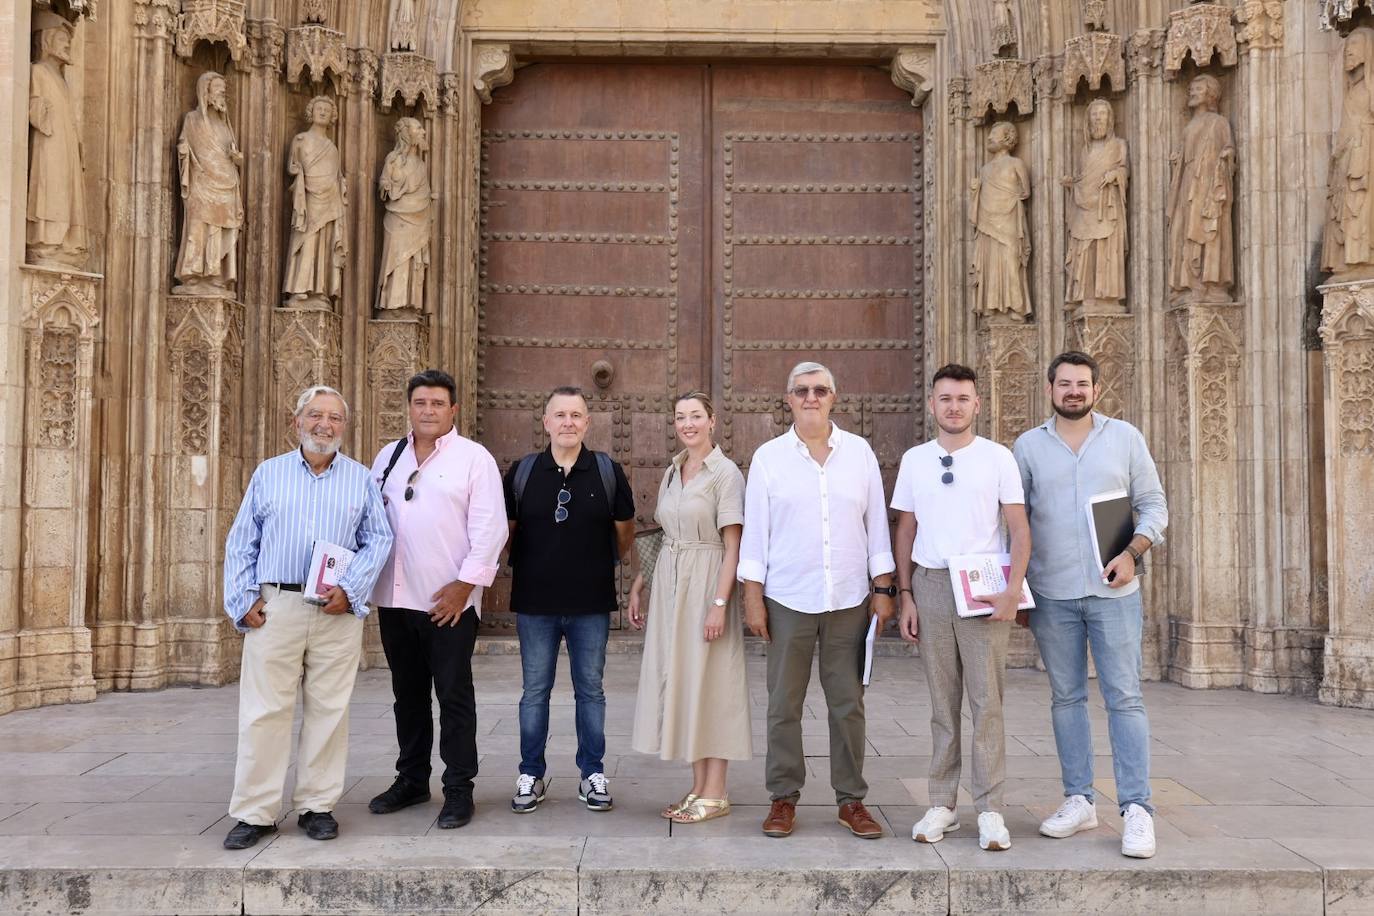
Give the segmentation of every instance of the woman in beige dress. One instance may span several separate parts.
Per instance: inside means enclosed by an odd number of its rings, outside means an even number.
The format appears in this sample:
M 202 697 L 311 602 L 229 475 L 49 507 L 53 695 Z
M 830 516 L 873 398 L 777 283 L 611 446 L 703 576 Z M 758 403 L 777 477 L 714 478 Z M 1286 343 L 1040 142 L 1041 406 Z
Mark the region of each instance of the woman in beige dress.
M 711 441 L 716 419 L 708 396 L 692 391 L 676 401 L 674 426 L 684 450 L 674 457 L 659 489 L 656 519 L 663 529 L 663 545 L 652 570 L 641 571 L 632 584 L 629 607 L 632 626 L 647 627 L 633 733 L 633 749 L 669 760 L 691 761 L 694 782 L 690 793 L 661 813 L 677 823 L 696 823 L 730 813 L 726 789 L 727 761 L 751 759 L 752 745 L 741 618 L 737 603 L 730 600 L 735 582 L 743 519 L 744 481 L 742 473 Z M 647 574 L 650 591 L 647 607 L 642 596 Z

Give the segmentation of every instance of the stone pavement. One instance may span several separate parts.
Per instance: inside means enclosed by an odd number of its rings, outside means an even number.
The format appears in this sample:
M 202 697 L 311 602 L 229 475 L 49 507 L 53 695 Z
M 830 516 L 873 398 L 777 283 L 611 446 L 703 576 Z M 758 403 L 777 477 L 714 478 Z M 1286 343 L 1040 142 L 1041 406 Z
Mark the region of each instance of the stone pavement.
M 440 798 L 437 760 L 432 803 L 382 818 L 367 813 L 367 800 L 390 783 L 395 750 L 387 672 L 362 672 L 353 700 L 348 789 L 338 809 L 341 839 L 325 844 L 304 839 L 289 816 L 275 838 L 243 853 L 221 849 L 235 756 L 236 687 L 102 695 L 95 703 L 21 711 L 0 717 L 0 913 L 618 913 L 681 912 L 1182 913 L 1374 914 L 1374 712 L 1324 707 L 1305 699 L 1150 684 L 1145 694 L 1153 725 L 1153 779 L 1159 854 L 1148 862 L 1122 858 L 1104 713 L 1094 687 L 1092 699 L 1101 827 L 1065 841 L 1038 837 L 1035 826 L 1061 799 L 1045 676 L 1029 669 L 1008 672 L 1006 817 L 1014 847 L 1003 854 L 979 851 L 971 806 L 960 830 L 936 846 L 912 843 L 909 830 L 927 803 L 924 775 L 929 761 L 928 700 L 919 658 L 881 657 L 867 698 L 869 804 L 892 834 L 874 842 L 853 838 L 837 823 L 829 784 L 824 700 L 814 676 L 804 726 L 810 773 L 793 837 L 769 840 L 758 831 L 769 800 L 763 784 L 764 659 L 748 659 L 757 759 L 731 766 L 732 815 L 704 825 L 674 826 L 656 816 L 660 807 L 687 791 L 687 768 L 632 753 L 628 743 L 640 657 L 629 651 L 607 657 L 607 767 L 617 807 L 610 813 L 590 813 L 577 802 L 571 694 L 563 658 L 552 726 L 550 799 L 534 814 L 518 816 L 507 809 L 518 760 L 519 660 L 498 652 L 476 658 L 481 759 L 473 824 L 452 832 L 434 828 Z

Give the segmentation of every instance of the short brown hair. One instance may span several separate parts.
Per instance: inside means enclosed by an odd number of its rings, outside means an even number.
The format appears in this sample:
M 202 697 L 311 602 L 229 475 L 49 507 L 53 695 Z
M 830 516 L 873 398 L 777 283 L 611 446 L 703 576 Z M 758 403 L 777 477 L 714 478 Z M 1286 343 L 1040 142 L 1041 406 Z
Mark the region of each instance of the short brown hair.
M 555 396 L 575 396 L 581 398 L 586 406 L 590 409 L 590 404 L 582 388 L 578 386 L 568 385 L 561 385 L 552 389 L 546 399 L 544 408 L 546 413 L 549 404 Z
M 1100 369 L 1096 360 L 1084 352 L 1071 350 L 1059 354 L 1050 362 L 1047 372 L 1047 381 L 1053 386 L 1058 367 L 1064 364 L 1089 367 L 1091 372 L 1091 380 L 1094 385 L 1098 384 L 1100 379 Z

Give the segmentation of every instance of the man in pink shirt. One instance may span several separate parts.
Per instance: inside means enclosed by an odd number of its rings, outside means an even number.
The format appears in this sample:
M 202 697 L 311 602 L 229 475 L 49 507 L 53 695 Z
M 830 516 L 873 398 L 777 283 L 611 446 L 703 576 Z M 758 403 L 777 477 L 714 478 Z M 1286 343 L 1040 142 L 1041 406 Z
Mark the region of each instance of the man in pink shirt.
M 502 479 L 494 459 L 483 446 L 459 435 L 453 423 L 457 412 L 455 381 L 445 371 L 427 370 L 414 375 L 406 385 L 411 435 L 382 449 L 372 467 L 396 541 L 371 596 L 378 610 L 382 643 L 391 670 L 399 754 L 394 785 L 371 800 L 369 808 L 375 814 L 389 813 L 429 800 L 433 729 L 430 696 L 432 687 L 440 706 L 440 755 L 444 763 L 443 786 L 445 801 L 437 821 L 439 828 L 458 828 L 471 821 L 473 780 L 478 770 L 475 699 L 471 665 L 483 588 L 492 584 L 508 533 Z

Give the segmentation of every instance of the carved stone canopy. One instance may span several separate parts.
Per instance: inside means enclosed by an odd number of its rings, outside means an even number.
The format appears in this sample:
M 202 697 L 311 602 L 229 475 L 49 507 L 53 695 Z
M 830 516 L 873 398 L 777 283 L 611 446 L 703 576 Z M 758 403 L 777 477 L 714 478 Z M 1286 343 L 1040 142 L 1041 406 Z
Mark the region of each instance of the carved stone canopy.
M 1318 0 L 1319 8 L 1319 27 L 1324 30 L 1330 30 L 1344 27 L 1349 24 L 1360 7 L 1374 9 L 1374 0 Z
M 489 104 L 492 99 L 491 94 L 494 89 L 512 83 L 515 66 L 515 59 L 508 44 L 497 44 L 486 43 L 473 45 L 472 76 L 473 86 L 484 104 Z
M 1122 37 L 1104 32 L 1094 32 L 1066 40 L 1063 69 L 1063 91 L 1071 97 L 1077 90 L 1080 80 L 1086 80 L 1091 91 L 1099 90 L 1104 77 L 1109 80 L 1113 92 L 1119 93 L 1126 89 L 1125 68 Z
M 1332 346 L 1348 340 L 1374 338 L 1374 280 L 1329 284 L 1318 287 L 1324 298 L 1319 334 L 1325 345 Z
M 427 114 L 432 116 L 439 103 L 438 79 L 435 60 L 413 52 L 391 52 L 381 56 L 380 107 L 383 112 L 390 111 L 395 97 L 399 92 L 406 106 L 414 106 L 422 99 Z
M 237 69 L 246 70 L 249 62 L 244 58 L 248 43 L 245 32 L 245 0 L 182 0 L 182 10 L 177 21 L 175 51 L 178 56 L 189 59 L 199 41 L 223 42 L 228 48 L 231 57 Z
M 975 119 L 985 121 L 997 116 L 1004 116 L 1013 102 L 1021 116 L 1030 115 L 1034 110 L 1032 67 L 1028 61 L 1016 59 L 999 59 L 976 65 L 972 88 L 972 114 Z
M 1232 8 L 1218 3 L 1204 2 L 1171 12 L 1164 50 L 1164 64 L 1166 76 L 1173 79 L 1182 67 L 1184 58 L 1190 55 L 1197 68 L 1207 67 L 1215 56 L 1223 67 L 1234 67 L 1237 62 L 1236 36 L 1231 21 Z
M 906 47 L 898 50 L 891 63 L 891 74 L 894 84 L 912 94 L 912 106 L 920 107 L 934 87 L 935 58 L 933 48 L 926 47 L 920 48 Z
M 327 75 L 331 78 L 336 92 L 341 94 L 347 85 L 349 75 L 345 34 L 317 24 L 308 24 L 291 28 L 287 34 L 286 47 L 286 78 L 288 83 L 294 86 L 301 83 L 304 76 L 312 84 L 323 83 Z
M 35 11 L 42 10 L 50 10 L 57 13 L 70 21 L 74 22 L 82 17 L 95 21 L 97 10 L 98 0 L 34 0 L 33 4 Z
M 1106 19 L 1107 11 L 1107 0 L 1082 0 L 1084 24 L 1084 28 L 1089 31 L 1105 31 L 1109 28 Z

